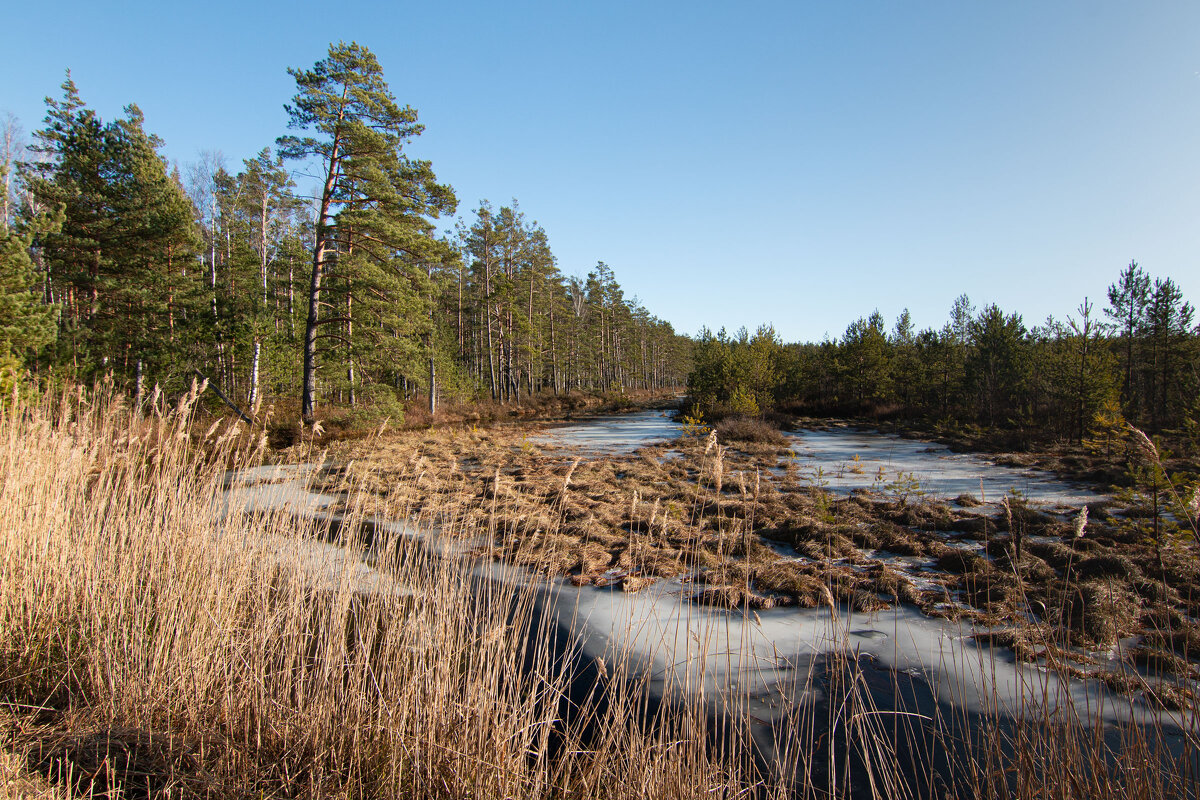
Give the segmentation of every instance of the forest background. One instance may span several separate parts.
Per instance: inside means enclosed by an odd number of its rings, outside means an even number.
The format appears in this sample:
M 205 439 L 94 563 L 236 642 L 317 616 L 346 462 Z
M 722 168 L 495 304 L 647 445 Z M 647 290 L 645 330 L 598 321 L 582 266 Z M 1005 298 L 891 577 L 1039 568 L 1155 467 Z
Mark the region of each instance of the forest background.
M 423 131 L 415 110 L 397 103 L 373 54 L 358 45 L 338 43 L 310 70 L 288 70 L 296 82 L 289 131 L 233 173 L 212 158 L 183 171 L 169 165 L 135 104 L 120 119 L 106 122 L 87 106 L 69 75 L 28 145 L 11 119 L 3 137 L 3 247 L 0 256 L 0 346 L 10 375 L 24 368 L 43 380 L 91 380 L 108 375 L 138 401 L 156 384 L 171 393 L 203 375 L 252 414 L 266 400 L 311 419 L 321 404 L 357 416 L 402 416 L 406 407 L 447 399 L 511 404 L 541 393 L 690 389 L 694 415 L 763 415 L 770 412 L 915 417 L 1083 439 L 1092 431 L 1131 422 L 1154 431 L 1177 429 L 1196 436 L 1200 349 L 1194 310 L 1172 277 L 1152 277 L 1133 261 L 1113 280 L 1103 306 L 1085 297 L 1072 314 L 1028 327 L 1019 313 L 958 298 L 944 327 L 916 330 L 906 310 L 890 327 L 877 311 L 851 323 L 840 338 L 784 345 L 772 327 L 684 336 L 626 294 L 604 261 L 582 278 L 560 271 L 546 231 L 513 203 L 497 207 L 484 200 L 448 234 L 435 227 L 459 209 L 454 190 L 438 181 L 431 163 L 408 156 L 406 146 Z M 289 164 L 319 179 L 319 197 L 300 197 Z

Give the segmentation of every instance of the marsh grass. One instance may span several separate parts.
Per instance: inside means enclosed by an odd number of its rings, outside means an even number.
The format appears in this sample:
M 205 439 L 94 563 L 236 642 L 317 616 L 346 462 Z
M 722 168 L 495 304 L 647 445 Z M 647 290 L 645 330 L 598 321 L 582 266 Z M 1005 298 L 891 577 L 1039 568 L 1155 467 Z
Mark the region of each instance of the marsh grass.
M 480 592 L 470 573 L 450 560 L 425 557 L 415 541 L 375 528 L 373 541 L 360 540 L 354 503 L 336 532 L 343 551 L 368 550 L 373 580 L 364 583 L 361 560 L 318 546 L 331 529 L 287 510 L 223 514 L 222 491 L 226 467 L 257 465 L 263 452 L 254 437 L 225 428 L 198 434 L 189 418 L 194 395 L 176 407 L 138 416 L 115 397 L 75 395 L 7 409 L 0 420 L 0 515 L 4 520 L 0 581 L 0 699 L 21 724 L 4 725 L 4 745 L 29 771 L 78 794 L 119 796 L 476 797 L 681 797 L 733 790 L 738 777 L 707 755 L 704 730 L 638 726 L 618 681 L 603 704 L 578 703 L 564 725 L 571 644 L 553 648 L 533 608 L 535 592 L 498 583 Z M 603 731 L 584 744 L 581 731 Z
M 0 520 L 0 773 L 9 796 L 208 797 L 935 797 L 1173 797 L 1197 794 L 1193 758 L 1172 754 L 1160 723 L 1133 718 L 1106 723 L 1062 694 L 1071 668 L 1051 660 L 1017 710 L 995 695 L 982 711 L 920 702 L 920 681 L 876 668 L 847 642 L 844 601 L 855 596 L 828 575 L 804 574 L 830 617 L 831 641 L 814 669 L 795 664 L 799 684 L 779 696 L 771 747 L 755 737 L 766 724 L 751 715 L 753 663 L 731 660 L 757 619 L 746 590 L 721 613 L 685 609 L 698 625 L 682 652 L 661 653 L 676 668 L 664 678 L 636 659 L 588 658 L 546 610 L 552 584 L 489 578 L 498 555 L 534 575 L 563 574 L 580 542 L 606 535 L 597 504 L 583 517 L 585 493 L 600 497 L 613 478 L 600 466 L 573 459 L 556 468 L 546 486 L 527 481 L 521 459 L 510 469 L 488 466 L 487 489 L 478 494 L 461 464 L 412 449 L 379 487 L 350 469 L 312 469 L 309 479 L 342 488 L 341 520 L 296 512 L 295 507 L 249 508 L 236 489 L 227 497 L 228 472 L 260 465 L 267 445 L 262 433 L 228 423 L 196 424 L 196 391 L 170 407 L 160 398 L 140 414 L 109 393 L 77 393 L 11 402 L 0 413 Z M 721 566 L 710 558 L 747 559 L 755 550 L 726 496 L 762 506 L 772 491 L 697 443 L 694 491 L 667 498 L 647 493 L 621 499 L 623 569 L 629 574 L 686 573 Z M 457 542 L 473 542 L 476 559 L 445 557 L 422 538 L 377 523 L 377 512 Z M 295 452 L 319 465 L 325 456 L 301 431 Z M 733 618 L 743 619 L 741 641 L 722 643 Z M 752 580 L 748 567 L 728 570 L 744 591 Z M 980 675 L 996 669 L 995 651 L 981 652 Z M 681 546 L 688 536 L 712 542 L 714 557 L 705 548 Z M 602 541 L 595 556 L 607 567 L 613 542 Z M 288 477 L 264 477 L 264 486 L 288 484 Z M 1181 735 L 1195 744 L 1195 724 Z

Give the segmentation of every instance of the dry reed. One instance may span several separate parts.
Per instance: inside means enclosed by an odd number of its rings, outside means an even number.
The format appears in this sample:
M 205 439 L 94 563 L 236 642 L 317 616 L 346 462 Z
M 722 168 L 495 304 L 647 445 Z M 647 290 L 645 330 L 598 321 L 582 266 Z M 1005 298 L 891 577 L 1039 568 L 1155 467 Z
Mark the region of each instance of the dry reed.
M 680 797 L 736 793 L 738 777 L 708 756 L 703 729 L 667 725 L 645 728 L 635 716 L 636 685 L 625 698 L 618 683 L 605 703 L 576 703 L 565 722 L 572 644 L 555 647 L 534 609 L 535 592 L 498 583 L 480 592 L 468 571 L 451 560 L 428 558 L 423 542 L 375 527 L 373 542 L 362 538 L 361 514 L 332 529 L 286 508 L 249 513 L 223 501 L 224 470 L 257 465 L 262 450 L 232 428 L 192 435 L 193 393 L 174 408 L 139 416 L 117 398 L 79 394 L 6 409 L 0 419 L 0 515 L 8 522 L 0 536 L 0 699 L 12 713 L 40 723 L 40 733 L 3 728 L 5 748 L 20 755 L 27 769 L 84 795 L 358 797 Z M 323 547 L 320 539 L 336 535 L 338 546 L 370 553 L 370 581 L 359 559 Z

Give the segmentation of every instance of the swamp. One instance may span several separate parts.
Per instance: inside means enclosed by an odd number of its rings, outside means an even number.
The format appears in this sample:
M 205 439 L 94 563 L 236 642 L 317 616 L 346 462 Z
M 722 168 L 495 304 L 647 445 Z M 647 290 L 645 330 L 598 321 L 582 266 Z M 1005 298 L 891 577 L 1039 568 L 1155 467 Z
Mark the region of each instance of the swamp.
M 499 5 L 342 4 L 284 33 L 295 7 L 111 10 L 67 0 L 13 9 L 10 61 L 69 66 L 57 90 L 23 77 L 3 82 L 30 126 L 0 111 L 0 799 L 593 800 L 1200 799 L 1200 325 L 1195 306 L 1200 170 L 1193 40 L 1200 13 L 1186 4 L 1070 6 L 785 4 Z M 379 48 L 315 35 L 365 26 Z M 99 86 L 95 76 L 118 76 L 144 107 Z M 392 93 L 381 62 L 400 69 L 406 99 Z

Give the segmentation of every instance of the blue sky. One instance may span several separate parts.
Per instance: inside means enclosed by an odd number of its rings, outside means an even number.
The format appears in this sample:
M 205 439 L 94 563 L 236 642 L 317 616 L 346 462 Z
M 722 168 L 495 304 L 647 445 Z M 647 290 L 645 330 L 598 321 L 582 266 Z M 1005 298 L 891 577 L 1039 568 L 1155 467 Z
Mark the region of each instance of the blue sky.
M 200 5 L 143 2 L 23 4 L 5 11 L 7 76 L 0 86 L 0 110 L 16 114 L 27 132 L 36 129 L 69 66 L 84 99 L 107 120 L 135 101 L 170 159 L 184 165 L 204 150 L 220 150 L 233 168 L 286 131 L 284 105 L 295 91 L 287 66 L 310 67 L 334 40 L 355 40 L 376 52 L 397 99 L 418 109 L 427 132 L 409 148 L 456 188 L 464 217 L 485 197 L 498 205 L 514 199 L 546 228 L 563 272 L 583 274 L 600 259 L 611 265 L 625 290 L 682 332 L 773 323 L 786 341 L 838 337 L 852 320 L 878 308 L 890 322 L 907 306 L 919 327 L 942 325 L 957 295 L 1022 313 L 1028 325 L 1071 314 L 1086 295 L 1103 306 L 1105 289 L 1132 258 L 1153 275 L 1174 278 L 1194 304 L 1200 294 L 1200 3 L 1064 2 L 510 3 L 218 2 Z

